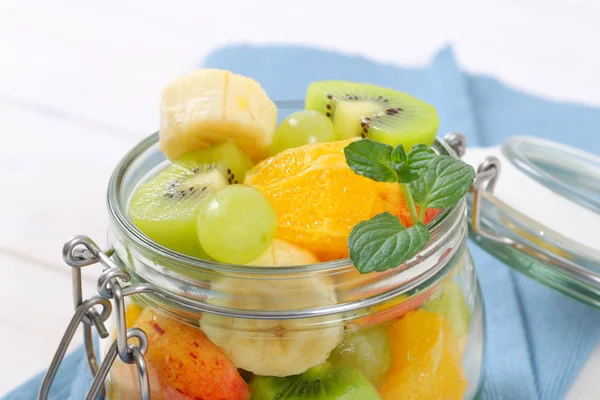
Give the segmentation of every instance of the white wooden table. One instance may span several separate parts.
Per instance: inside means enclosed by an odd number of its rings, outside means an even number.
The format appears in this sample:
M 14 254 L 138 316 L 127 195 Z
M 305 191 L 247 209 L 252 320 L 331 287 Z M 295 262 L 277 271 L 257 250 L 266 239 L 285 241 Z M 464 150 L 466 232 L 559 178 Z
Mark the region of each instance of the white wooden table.
M 72 234 L 85 233 L 102 243 L 106 227 L 105 188 L 113 166 L 133 144 L 157 128 L 159 91 L 174 76 L 199 65 L 205 53 L 228 42 L 281 43 L 303 44 L 361 54 L 386 62 L 414 65 L 426 63 L 439 47 L 453 43 L 460 64 L 469 71 L 491 74 L 514 87 L 551 98 L 600 105 L 600 53 L 598 49 L 600 5 L 596 0 L 511 0 L 483 1 L 471 0 L 398 2 L 373 0 L 367 2 L 303 0 L 290 3 L 283 1 L 163 1 L 0 0 L 0 214 L 0 346 L 1 352 L 0 395 L 47 365 L 71 314 L 70 271 L 61 261 L 61 244 Z M 569 394 L 569 399 L 594 399 L 600 391 L 600 348 L 593 355 Z M 376 9 L 377 22 L 351 30 L 357 16 Z M 84 282 L 91 293 L 94 288 L 93 271 Z M 386 36 L 404 39 L 389 49 Z

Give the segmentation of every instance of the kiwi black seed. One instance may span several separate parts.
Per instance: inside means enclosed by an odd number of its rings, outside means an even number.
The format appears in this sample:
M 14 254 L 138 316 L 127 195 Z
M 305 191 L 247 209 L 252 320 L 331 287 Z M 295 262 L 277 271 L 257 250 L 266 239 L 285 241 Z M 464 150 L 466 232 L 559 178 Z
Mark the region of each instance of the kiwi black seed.
M 180 203 L 183 201 L 190 202 L 204 196 L 207 189 L 215 189 L 215 184 L 218 184 L 221 179 L 219 177 L 220 173 L 213 170 L 214 165 L 206 165 L 202 164 L 193 168 L 187 168 L 169 167 L 140 188 L 152 189 L 152 193 L 147 192 L 145 196 L 151 196 L 157 199 L 162 195 L 164 198 L 171 199 L 170 203 Z M 161 190 L 160 185 L 154 186 L 154 180 L 162 181 L 166 178 L 170 179 L 165 182 Z

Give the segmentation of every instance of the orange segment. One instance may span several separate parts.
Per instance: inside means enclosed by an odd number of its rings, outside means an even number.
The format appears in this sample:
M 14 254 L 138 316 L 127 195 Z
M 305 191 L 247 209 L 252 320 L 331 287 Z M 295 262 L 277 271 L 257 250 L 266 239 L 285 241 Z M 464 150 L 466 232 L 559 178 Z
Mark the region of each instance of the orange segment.
M 393 347 L 393 363 L 386 380 L 379 390 L 383 400 L 409 399 L 414 400 L 455 400 L 463 399 L 467 386 L 467 382 L 461 362 L 458 342 L 453 333 L 451 325 L 443 315 L 421 309 L 417 311 L 410 313 L 390 327 L 389 331 Z
M 258 164 L 246 176 L 245 183 L 257 187 L 271 200 L 278 217 L 278 226 L 277 237 L 292 242 L 313 252 L 323 261 L 348 257 L 347 240 L 352 229 L 356 224 L 387 210 L 400 218 L 405 225 L 410 225 L 410 218 L 399 185 L 379 182 L 357 175 L 347 166 L 343 150 L 354 139 L 336 142 L 312 144 L 284 151 Z M 437 214 L 438 210 L 429 210 L 429 220 Z

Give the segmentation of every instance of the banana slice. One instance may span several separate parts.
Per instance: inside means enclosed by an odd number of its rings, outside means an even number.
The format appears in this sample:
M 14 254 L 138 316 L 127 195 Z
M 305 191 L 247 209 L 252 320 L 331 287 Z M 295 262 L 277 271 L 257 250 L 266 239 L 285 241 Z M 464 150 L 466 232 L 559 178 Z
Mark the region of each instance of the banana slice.
M 343 339 L 343 327 L 339 316 L 335 315 L 293 320 L 259 320 L 224 317 L 205 313 L 199 323 L 209 339 L 223 350 L 236 367 L 250 371 L 257 375 L 276 376 L 288 376 L 302 373 L 314 366 L 326 361 L 330 353 Z M 242 282 L 234 278 L 225 278 L 213 283 L 213 291 L 230 294 L 227 298 L 214 299 L 212 303 L 232 308 L 252 310 L 282 310 L 312 308 L 336 304 L 336 296 L 333 283 L 328 277 L 317 276 L 310 278 L 286 279 L 246 280 Z M 313 254 L 286 241 L 275 239 L 270 250 L 251 264 L 266 266 L 300 265 L 318 262 Z
M 248 264 L 249 265 L 270 267 L 281 266 L 306 265 L 318 263 L 319 261 L 312 252 L 285 240 L 279 239 L 274 239 L 268 249 L 260 256 Z
M 167 85 L 162 92 L 160 119 L 160 148 L 170 160 L 175 160 L 187 152 L 229 140 L 234 140 L 241 149 L 257 161 L 266 157 L 277 125 L 277 108 L 259 84 L 252 79 L 223 70 L 213 69 L 201 69 L 182 76 Z

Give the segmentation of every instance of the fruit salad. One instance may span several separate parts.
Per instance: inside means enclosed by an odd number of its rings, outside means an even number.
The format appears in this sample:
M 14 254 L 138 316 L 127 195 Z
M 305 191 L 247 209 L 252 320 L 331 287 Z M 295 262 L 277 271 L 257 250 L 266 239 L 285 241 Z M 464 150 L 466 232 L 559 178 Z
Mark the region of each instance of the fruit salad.
M 278 122 L 278 107 L 255 80 L 223 70 L 201 69 L 175 79 L 161 93 L 159 147 L 170 163 L 146 179 L 131 196 L 128 210 L 130 219 L 141 233 L 165 249 L 216 264 L 255 267 L 271 270 L 293 266 L 300 268 L 347 258 L 359 275 L 394 273 L 426 247 L 431 238 L 431 224 L 462 198 L 475 177 L 471 167 L 448 155 L 438 155 L 432 148 L 440 121 L 434 106 L 405 93 L 369 84 L 341 81 L 313 82 L 306 90 L 305 107 Z M 143 302 L 128 305 L 126 312 L 128 328 L 139 327 L 148 335 L 147 363 L 152 399 L 250 400 L 316 399 L 333 400 L 463 399 L 469 382 L 462 362 L 469 336 L 471 309 L 456 274 L 451 273 L 418 295 L 402 295 L 372 309 L 372 315 L 353 318 L 329 314 L 303 319 L 247 319 L 207 313 L 195 320 L 183 321 Z M 310 309 L 335 305 L 340 299 L 336 274 L 316 274 L 309 279 L 240 280 L 224 274 L 208 283 L 213 292 L 236 294 L 207 300 L 215 305 L 235 309 L 270 310 Z M 140 396 L 135 367 L 117 360 L 111 374 L 110 393 L 111 399 L 132 399 Z

